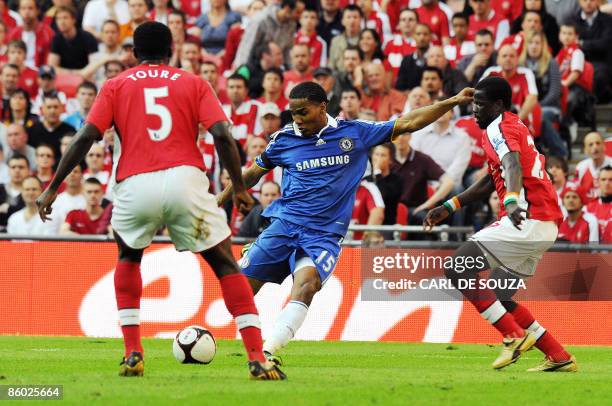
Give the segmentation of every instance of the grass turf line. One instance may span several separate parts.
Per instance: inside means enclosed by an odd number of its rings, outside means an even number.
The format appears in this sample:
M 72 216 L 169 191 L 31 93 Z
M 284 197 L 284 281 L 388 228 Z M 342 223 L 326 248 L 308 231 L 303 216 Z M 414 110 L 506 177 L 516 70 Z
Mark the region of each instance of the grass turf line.
M 154 405 L 196 400 L 197 404 L 335 405 L 439 404 L 492 405 L 581 404 L 609 404 L 612 393 L 612 347 L 570 347 L 578 360 L 580 372 L 575 374 L 551 373 L 526 373 L 526 369 L 539 363 L 542 355 L 536 350 L 530 351 L 517 363 L 501 371 L 493 371 L 489 365 L 498 354 L 499 346 L 357 342 L 292 342 L 282 354 L 285 362 L 284 370 L 289 376 L 288 382 L 253 382 L 247 380 L 246 360 L 241 341 L 220 340 L 216 357 L 210 365 L 181 365 L 174 360 L 171 350 L 171 340 L 145 339 L 145 378 L 121 378 L 117 376 L 123 345 L 117 339 L 0 336 L 0 384 L 64 384 L 64 404 L 139 404 Z

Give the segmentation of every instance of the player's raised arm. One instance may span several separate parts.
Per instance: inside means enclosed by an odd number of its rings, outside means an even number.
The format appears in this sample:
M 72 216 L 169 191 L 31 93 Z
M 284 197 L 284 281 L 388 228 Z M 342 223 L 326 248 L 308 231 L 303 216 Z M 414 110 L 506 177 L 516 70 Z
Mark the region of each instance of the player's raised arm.
M 257 165 L 253 165 L 246 170 L 242 176 L 242 180 L 244 183 L 247 189 L 251 188 L 258 183 L 261 178 L 269 171 Z M 219 206 L 223 206 L 232 195 L 234 189 L 233 186 L 233 180 L 217 197 L 217 202 Z
M 240 156 L 234 140 L 229 131 L 229 126 L 227 121 L 222 121 L 215 123 L 208 131 L 213 135 L 215 147 L 220 158 L 222 166 L 228 171 L 233 187 L 228 193 L 227 198 L 231 197 L 233 192 L 235 207 L 242 212 L 249 212 L 253 206 L 254 201 L 248 193 L 241 175 Z
M 80 129 L 62 157 L 59 163 L 58 168 L 53 179 L 47 188 L 36 201 L 41 219 L 44 221 L 48 220 L 52 210 L 51 206 L 57 195 L 59 187 L 70 172 L 83 160 L 95 141 L 100 139 L 102 135 L 96 126 L 88 123 Z
M 429 106 L 422 107 L 412 111 L 396 120 L 393 132 L 393 137 L 399 136 L 400 134 L 414 132 L 421 129 L 435 121 L 444 114 L 458 105 L 464 105 L 472 102 L 474 93 L 474 88 L 464 88 L 460 93 L 446 100 L 436 102 Z

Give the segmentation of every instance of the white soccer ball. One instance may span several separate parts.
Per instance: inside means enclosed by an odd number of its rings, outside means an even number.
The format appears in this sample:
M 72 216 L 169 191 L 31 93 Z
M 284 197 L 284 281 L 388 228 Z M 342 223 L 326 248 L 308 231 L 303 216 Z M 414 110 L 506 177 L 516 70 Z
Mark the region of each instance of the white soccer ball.
M 180 331 L 176 336 L 173 342 L 173 353 L 176 360 L 182 363 L 209 364 L 213 359 L 216 353 L 216 343 L 212 334 L 207 330 L 200 326 L 189 326 Z

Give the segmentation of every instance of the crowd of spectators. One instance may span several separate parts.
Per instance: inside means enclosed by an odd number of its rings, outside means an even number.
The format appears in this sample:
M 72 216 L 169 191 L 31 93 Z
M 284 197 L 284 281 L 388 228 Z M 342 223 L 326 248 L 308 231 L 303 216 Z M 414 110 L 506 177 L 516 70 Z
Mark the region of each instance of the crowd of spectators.
M 131 35 L 145 21 L 156 20 L 169 26 L 174 41 L 170 64 L 208 80 L 232 122 L 231 130 L 246 169 L 266 146 L 271 135 L 292 119 L 287 107 L 289 91 L 303 81 L 317 81 L 329 95 L 328 114 L 344 119 L 388 120 L 452 95 L 488 76 L 503 76 L 513 87 L 513 109 L 530 129 L 539 151 L 547 157 L 547 167 L 566 217 L 559 238 L 577 242 L 612 242 L 611 222 L 612 212 L 612 159 L 605 151 L 605 135 L 595 131 L 595 105 L 611 102 L 612 49 L 612 4 L 602 0 L 528 0 L 511 2 L 498 0 L 99 0 L 0 0 L 0 95 L 0 232 L 23 234 L 108 234 L 112 205 L 113 146 L 119 139 L 111 128 L 88 153 L 85 161 L 68 176 L 55 204 L 51 223 L 42 223 L 36 214 L 35 200 L 53 176 L 57 163 L 76 132 L 84 125 L 98 90 L 106 81 L 137 65 Z M 373 148 L 371 164 L 357 193 L 353 222 L 363 224 L 420 224 L 427 210 L 468 187 L 487 172 L 480 132 L 468 107 L 452 111 L 419 132 L 402 135 L 396 143 Z M 260 204 L 246 218 L 229 205 L 224 209 L 234 235 L 254 237 L 266 226 L 259 213 L 281 194 L 282 170 L 276 169 L 265 176 L 251 191 Z M 215 194 L 229 181 L 214 149 L 212 136 L 202 127 L 197 141 Z M 490 223 L 499 211 L 499 200 L 495 194 L 480 206 L 457 212 L 449 222 L 453 225 L 472 225 L 477 229 Z M 587 159 L 579 163 L 571 176 L 567 166 L 578 125 L 593 128 L 583 141 Z

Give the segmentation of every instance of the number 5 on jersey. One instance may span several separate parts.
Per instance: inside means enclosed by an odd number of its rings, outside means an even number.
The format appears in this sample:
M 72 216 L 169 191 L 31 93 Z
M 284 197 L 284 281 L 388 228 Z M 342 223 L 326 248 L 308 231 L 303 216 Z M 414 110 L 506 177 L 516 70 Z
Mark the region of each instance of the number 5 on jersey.
M 156 99 L 161 98 L 168 97 L 168 86 L 156 88 L 144 88 L 145 112 L 149 115 L 154 115 L 159 117 L 162 125 L 157 129 L 146 128 L 151 139 L 152 140 L 158 142 L 163 140 L 170 135 L 172 128 L 172 117 L 168 108 L 163 105 L 156 103 Z

